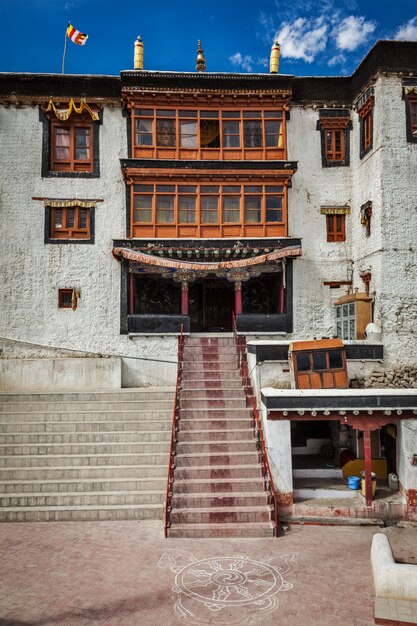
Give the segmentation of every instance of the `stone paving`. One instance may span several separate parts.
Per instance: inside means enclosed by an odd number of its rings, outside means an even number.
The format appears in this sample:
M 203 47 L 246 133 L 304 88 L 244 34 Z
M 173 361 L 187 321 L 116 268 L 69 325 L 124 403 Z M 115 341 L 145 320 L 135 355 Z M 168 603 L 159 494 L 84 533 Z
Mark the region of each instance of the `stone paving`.
M 0 595 L 0 626 L 77 626 L 81 625 L 124 626 L 156 626 L 193 625 L 242 626 L 246 624 L 284 626 L 368 626 L 373 624 L 373 586 L 369 558 L 372 535 L 379 529 L 345 527 L 295 526 L 279 539 L 164 539 L 160 522 L 86 522 L 1 524 L 0 531 L 1 588 Z M 389 536 L 404 558 L 415 553 L 417 529 L 390 529 Z

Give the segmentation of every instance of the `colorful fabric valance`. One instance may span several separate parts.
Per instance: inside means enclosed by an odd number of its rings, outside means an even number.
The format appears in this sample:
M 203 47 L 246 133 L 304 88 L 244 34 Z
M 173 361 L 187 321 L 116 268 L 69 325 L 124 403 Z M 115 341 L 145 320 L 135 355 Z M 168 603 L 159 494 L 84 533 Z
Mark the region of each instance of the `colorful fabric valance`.
M 87 208 L 95 208 L 97 202 L 93 201 L 67 200 L 44 200 L 44 205 L 53 208 L 68 208 L 72 207 Z
M 58 109 L 53 102 L 52 98 L 51 98 L 45 111 L 46 112 L 52 111 L 59 120 L 64 121 L 68 120 L 70 116 L 73 111 L 77 114 L 81 114 L 84 110 L 88 112 L 90 116 L 93 121 L 99 121 L 99 114 L 91 109 L 84 99 L 80 100 L 80 105 L 77 107 L 73 98 L 72 97 L 70 101 L 67 109 Z
M 348 206 L 344 206 L 342 207 L 321 207 L 320 212 L 322 214 L 330 215 L 339 214 L 339 215 L 344 214 L 350 214 L 350 207 Z

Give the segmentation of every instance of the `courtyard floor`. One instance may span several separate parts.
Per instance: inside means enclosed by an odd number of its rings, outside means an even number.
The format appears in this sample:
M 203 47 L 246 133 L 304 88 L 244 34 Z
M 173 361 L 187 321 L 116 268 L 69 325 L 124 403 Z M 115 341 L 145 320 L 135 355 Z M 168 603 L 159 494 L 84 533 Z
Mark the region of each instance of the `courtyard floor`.
M 380 529 L 362 527 L 293 526 L 284 536 L 277 539 L 164 539 L 160 522 L 80 522 L 1 524 L 0 529 L 0 626 L 77 626 L 81 625 L 126 626 L 216 625 L 220 626 L 252 624 L 266 626 L 367 626 L 373 624 L 373 585 L 369 558 L 372 535 Z M 382 531 L 388 534 L 397 560 L 417 563 L 417 529 L 391 527 Z

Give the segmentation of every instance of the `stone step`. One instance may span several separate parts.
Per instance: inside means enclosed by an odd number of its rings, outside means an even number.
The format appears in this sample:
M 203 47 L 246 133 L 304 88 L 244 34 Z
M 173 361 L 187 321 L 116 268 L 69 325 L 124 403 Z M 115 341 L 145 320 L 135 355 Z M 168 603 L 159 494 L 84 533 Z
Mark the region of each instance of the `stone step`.
M 56 422 L 89 421 L 121 420 L 132 419 L 150 421 L 161 419 L 171 419 L 173 411 L 173 404 L 169 410 L 166 409 L 157 411 L 148 410 L 138 411 L 140 410 L 120 411 L 92 411 L 56 412 L 52 411 L 48 412 L 34 412 L 36 411 L 17 413 L 0 413 L 0 425 L 5 422 L 30 422 L 51 421 Z
M 219 417 L 217 411 L 215 416 L 211 417 L 200 416 L 200 414 L 194 415 L 190 415 L 190 419 L 180 416 L 180 432 L 207 430 L 209 431 L 228 430 L 236 429 L 237 430 L 250 428 L 252 424 L 250 413 L 246 412 L 240 417 L 228 418 L 226 413 L 223 419 Z
M 66 479 L 44 480 L 42 482 L 35 480 L 30 481 L 18 480 L 0 481 L 0 493 L 5 494 L 30 494 L 39 492 L 43 494 L 54 493 L 72 493 L 114 491 L 163 491 L 165 495 L 166 479 L 166 471 L 163 476 L 159 477 L 137 478 L 116 478 L 100 479 L 86 478 L 75 480 Z
M 0 511 L 1 516 L 0 521 L 5 522 L 42 521 L 82 521 L 139 520 L 162 519 L 164 511 L 164 506 L 160 504 L 149 504 L 143 505 L 140 504 L 136 505 L 100 505 L 87 507 L 83 506 L 53 507 L 16 507 L 5 508 Z
M 253 428 L 245 428 L 247 429 L 208 430 L 180 430 L 177 437 L 178 439 L 178 443 L 193 442 L 197 446 L 199 442 L 204 443 L 208 441 L 214 442 L 233 441 L 238 440 L 243 441 L 243 440 L 255 443 Z
M 293 468 L 293 477 L 296 478 L 343 478 L 343 473 L 342 469 L 334 468 L 327 468 L 297 469 Z
M 229 337 L 218 337 L 214 336 L 208 337 L 195 337 L 191 336 L 184 339 L 184 347 L 195 346 L 231 346 L 235 347 L 235 341 L 233 336 Z
M 263 491 L 262 486 L 260 490 L 253 492 L 245 492 L 241 493 L 237 492 L 211 494 L 209 493 L 182 493 L 176 494 L 175 491 L 171 502 L 172 510 L 177 509 L 185 509 L 189 510 L 197 508 L 203 509 L 210 508 L 214 509 L 231 507 L 231 508 L 240 507 L 267 507 L 267 494 Z
M 174 394 L 171 399 L 163 400 L 150 400 L 136 401 L 122 400 L 111 402 L 112 401 L 60 402 L 8 402 L 0 403 L 0 414 L 41 412 L 50 413 L 50 412 L 59 413 L 67 412 L 72 413 L 94 412 L 101 411 L 105 412 L 114 411 L 122 412 L 125 411 L 160 411 L 164 409 L 168 410 L 172 410 Z
M 28 481 L 79 480 L 100 480 L 134 478 L 167 478 L 167 456 L 163 462 L 158 464 L 145 464 L 124 465 L 121 463 L 118 465 L 87 465 L 69 466 L 57 465 L 53 466 L 39 465 L 34 467 L 26 466 L 24 467 L 18 466 L 11 468 L 0 468 L 0 480 L 5 481 L 14 481 L 19 480 Z
M 243 390 L 242 384 L 241 377 L 237 375 L 235 379 L 224 379 L 223 381 L 216 379 L 206 379 L 202 380 L 197 379 L 193 380 L 188 379 L 182 379 L 181 385 L 182 393 L 186 391 L 201 390 L 209 390 L 213 391 L 220 390 L 222 391 L 227 388 L 229 390 Z
M 133 491 L 125 492 L 121 491 L 99 492 L 85 492 L 81 493 L 77 492 L 57 493 L 34 493 L 29 494 L 21 493 L 11 494 L 4 496 L 0 496 L 0 518 L 2 508 L 28 507 L 52 507 L 83 506 L 87 507 L 91 506 L 155 504 L 161 505 L 165 503 L 165 490 L 158 491 Z
M 194 380 L 201 381 L 201 380 L 210 381 L 218 381 L 222 382 L 231 380 L 241 382 L 241 378 L 239 370 L 237 368 L 233 369 L 226 369 L 218 370 L 214 369 L 205 371 L 197 369 L 187 369 L 183 370 L 182 375 L 182 386 L 186 382 Z
M 293 479 L 293 494 L 294 498 L 309 498 L 332 499 L 351 499 L 356 497 L 358 491 L 349 489 L 346 483 L 340 478 L 304 477 L 298 477 Z
M 225 408 L 242 409 L 246 409 L 246 398 L 244 397 L 233 399 L 222 398 L 184 399 L 181 396 L 180 401 L 180 409 L 220 409 Z
M 16 444 L 0 446 L 0 456 L 6 457 L 37 456 L 47 456 L 86 455 L 127 454 L 141 454 L 146 452 L 152 454 L 160 453 L 163 454 L 169 452 L 170 439 L 164 442 L 97 442 L 89 443 L 49 444 L 51 443 L 34 445 L 22 444 Z
M 138 419 L 114 421 L 52 421 L 8 422 L 0 423 L 0 433 L 73 433 L 115 431 L 115 432 L 132 431 L 137 431 L 142 433 L 155 431 L 154 430 L 171 432 L 171 416 L 167 415 L 163 420 L 145 419 L 138 421 Z M 135 412 L 131 415 L 134 419 Z M 96 418 L 100 417 L 99 413 Z
M 252 464 L 257 465 L 258 461 L 258 454 L 255 450 L 250 452 L 230 452 L 222 454 L 199 453 L 177 454 L 175 458 L 175 465 L 177 468 L 187 466 L 212 466 L 217 465 L 224 466 L 245 465 Z M 10 457 L 14 459 L 18 457 Z
M 165 442 L 170 441 L 171 433 L 167 428 L 165 431 L 150 431 L 146 432 L 136 431 L 98 431 L 86 432 L 64 433 L 60 432 L 56 433 L 17 433 L 11 432 L 4 434 L 0 434 L 0 445 L 11 444 L 24 444 L 28 445 L 39 444 L 65 444 L 88 443 L 99 443 L 106 442 L 110 443 L 133 442 Z
M 218 361 L 209 360 L 204 361 L 200 360 L 192 361 L 193 360 L 183 362 L 183 368 L 182 366 L 183 375 L 187 372 L 191 371 L 192 372 L 203 374 L 210 371 L 218 371 L 219 373 L 232 372 L 238 372 L 238 363 L 236 358 L 231 359 L 225 359 L 220 362 Z
M 243 452 L 253 452 L 256 448 L 256 441 L 252 436 L 251 440 L 241 440 L 237 439 L 225 442 L 213 441 L 201 441 L 197 442 L 193 441 L 182 441 L 177 443 L 176 450 L 177 455 L 188 454 L 198 450 L 198 454 L 225 454 Z
M 82 454 L 54 455 L 50 454 L 46 455 L 26 455 L 6 456 L 0 457 L 0 467 L 7 468 L 41 467 L 84 466 L 109 465 L 107 466 L 130 465 L 159 465 L 168 463 L 168 459 L 169 445 L 167 445 L 167 452 L 163 453 L 159 452 L 128 454 L 124 453 L 116 454 L 104 454 L 100 455 Z
M 204 408 L 180 408 L 180 419 L 191 420 L 205 419 L 211 422 L 220 420 L 225 421 L 236 419 L 250 419 L 251 417 L 252 409 L 248 408 L 220 408 L 216 407 Z
M 299 516 L 284 516 L 280 517 L 280 522 L 285 522 L 291 525 L 320 525 L 343 526 L 368 526 L 379 527 L 381 528 L 385 526 L 383 519 L 373 518 L 363 518 L 331 516 L 315 516 L 301 515 Z
M 129 388 L 111 391 L 103 391 L 61 392 L 17 392 L 13 393 L 7 392 L 0 392 L 0 403 L 5 402 L 58 402 L 113 401 L 121 401 L 165 400 L 169 401 L 172 398 L 175 391 L 175 387 L 145 387 L 143 388 Z
M 260 477 L 258 478 L 216 478 L 215 480 L 205 479 L 199 479 L 179 480 L 175 479 L 174 484 L 174 490 L 175 494 L 190 493 L 216 493 L 255 492 L 260 490 L 264 490 L 264 480 Z
M 170 527 L 167 534 L 171 538 L 232 538 L 238 537 L 255 538 L 263 538 L 274 537 L 274 525 L 270 522 L 253 522 L 249 523 L 219 523 L 197 524 L 176 524 Z
M 240 507 L 218 507 L 183 509 L 171 509 L 171 524 L 228 523 L 238 523 L 243 522 L 245 523 L 270 522 L 270 511 L 268 507 L 264 506 L 242 506 Z
M 228 356 L 232 355 L 237 358 L 238 356 L 237 350 L 232 346 L 184 346 L 183 357 L 184 360 L 202 358 L 208 359 L 212 358 L 216 359 L 220 359 L 224 356 Z
M 196 399 L 200 400 L 204 399 L 208 400 L 219 399 L 237 400 L 246 399 L 243 387 L 242 386 L 235 388 L 228 388 L 204 389 L 181 389 L 181 400 L 188 400 Z
M 184 466 L 176 467 L 174 477 L 174 485 L 178 479 L 187 481 L 196 480 L 209 480 L 214 483 L 222 479 L 257 479 L 262 477 L 261 465 L 252 463 L 244 465 L 224 465 L 218 464 L 214 466 Z

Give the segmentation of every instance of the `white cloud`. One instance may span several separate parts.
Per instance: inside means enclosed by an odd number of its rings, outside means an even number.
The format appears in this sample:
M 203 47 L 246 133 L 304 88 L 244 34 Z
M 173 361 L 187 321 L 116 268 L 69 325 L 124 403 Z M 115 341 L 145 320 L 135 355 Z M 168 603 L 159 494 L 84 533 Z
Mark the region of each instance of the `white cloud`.
M 334 56 L 327 62 L 328 67 L 329 66 L 333 66 L 345 63 L 346 59 L 345 55 L 343 54 L 338 54 Z
M 417 16 L 411 18 L 406 24 L 401 25 L 394 36 L 394 40 L 407 41 L 413 41 L 417 40 Z
M 352 51 L 367 41 L 370 35 L 374 32 L 376 25 L 373 21 L 366 21 L 364 16 L 356 16 L 350 15 L 342 20 L 342 22 L 335 27 L 332 32 L 336 45 L 339 50 L 343 50 Z
M 234 65 L 240 67 L 244 70 L 248 72 L 253 72 L 253 58 L 249 55 L 242 55 L 239 51 L 233 55 L 229 57 L 229 61 Z
M 324 17 L 321 16 L 316 19 L 298 18 L 293 23 L 285 22 L 283 23 L 280 30 L 276 32 L 275 39 L 278 40 L 281 46 L 281 54 L 283 58 L 301 59 L 308 63 L 312 62 L 319 52 L 323 51 L 326 47 L 328 26 L 324 21 Z

